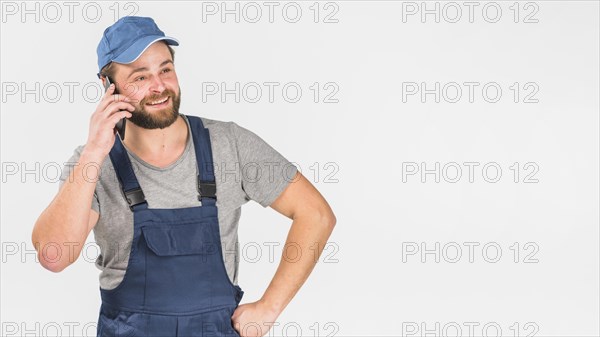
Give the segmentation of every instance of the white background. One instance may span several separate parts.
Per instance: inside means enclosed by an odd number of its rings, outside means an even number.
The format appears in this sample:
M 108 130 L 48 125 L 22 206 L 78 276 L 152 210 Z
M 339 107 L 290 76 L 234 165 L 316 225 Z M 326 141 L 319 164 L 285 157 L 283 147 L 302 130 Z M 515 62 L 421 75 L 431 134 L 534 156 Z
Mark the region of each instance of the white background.
M 22 2 L 2 2 L 1 51 L 1 152 L 2 156 L 1 233 L 2 246 L 1 295 L 2 335 L 58 335 L 94 335 L 100 301 L 94 248 L 61 273 L 53 274 L 37 264 L 30 238 L 34 222 L 59 190 L 56 168 L 69 158 L 76 146 L 86 143 L 90 114 L 95 110 L 95 90 L 99 90 L 96 47 L 104 29 L 126 13 L 153 17 L 164 32 L 182 43 L 176 49 L 176 65 L 182 91 L 181 113 L 238 123 L 258 134 L 303 171 L 329 202 L 338 219 L 334 233 L 312 275 L 281 316 L 271 335 L 338 336 L 424 336 L 426 328 L 431 335 L 495 335 L 499 326 L 502 336 L 599 336 L 599 192 L 598 183 L 599 129 L 599 5 L 597 1 L 475 2 L 472 21 L 465 2 L 456 2 L 463 15 L 453 24 L 456 7 L 440 1 L 440 18 L 408 14 L 414 3 L 383 1 L 294 2 L 283 16 L 284 2 L 276 2 L 272 22 L 264 2 L 256 2 L 264 13 L 254 24 L 255 11 L 240 1 L 240 23 L 232 16 L 209 15 L 210 3 L 180 1 L 132 2 L 131 4 L 96 1 L 93 5 L 37 2 L 26 5 L 33 12 L 22 17 Z M 245 292 L 243 303 L 260 299 L 274 272 L 291 221 L 252 202 L 243 207 L 239 233 L 243 252 L 239 281 Z M 242 96 L 237 104 L 233 96 L 203 95 L 206 83 L 226 83 L 228 89 L 249 83 L 280 82 L 270 103 L 266 85 L 258 102 L 251 103 L 254 93 Z M 433 95 L 407 95 L 407 83 L 425 83 L 427 90 L 440 83 L 439 104 Z M 298 83 L 303 94 L 297 103 L 286 102 L 280 90 L 285 83 Z M 439 162 L 441 177 L 405 174 L 412 164 L 432 171 Z M 495 102 L 493 86 L 484 97 L 481 89 L 487 82 L 500 87 L 503 95 Z M 265 242 L 280 242 L 271 262 Z M 470 103 L 466 82 L 478 82 Z M 462 95 L 454 104 L 455 91 L 450 82 L 461 87 Z M 320 83 L 318 102 L 314 103 L 314 82 Z M 472 182 L 465 162 L 475 162 Z M 496 176 L 494 165 L 503 171 L 497 182 L 486 182 Z M 434 252 L 422 256 L 423 248 L 434 251 L 438 243 L 438 263 Z M 295 4 L 303 10 L 294 24 L 295 15 Z M 463 175 L 452 183 L 458 165 Z M 331 103 L 323 100 L 337 87 Z M 409 247 L 419 248 L 415 255 L 406 254 Z M 66 82 L 76 82 L 72 95 Z M 498 246 L 503 254 L 493 263 Z M 470 261 L 468 243 L 475 245 Z M 484 177 L 481 168 L 492 165 Z M 457 245 L 463 254 L 455 260 Z M 517 82 L 520 96 L 514 102 Z M 22 97 L 25 88 L 33 92 Z

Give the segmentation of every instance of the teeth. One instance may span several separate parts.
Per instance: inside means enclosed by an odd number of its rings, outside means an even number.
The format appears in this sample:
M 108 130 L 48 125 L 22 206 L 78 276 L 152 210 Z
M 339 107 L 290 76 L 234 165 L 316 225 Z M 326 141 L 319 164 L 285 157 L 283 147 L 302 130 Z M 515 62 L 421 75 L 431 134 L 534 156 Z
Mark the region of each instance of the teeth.
M 164 100 L 160 101 L 152 102 L 148 104 L 153 105 L 164 103 L 168 98 L 167 96 Z

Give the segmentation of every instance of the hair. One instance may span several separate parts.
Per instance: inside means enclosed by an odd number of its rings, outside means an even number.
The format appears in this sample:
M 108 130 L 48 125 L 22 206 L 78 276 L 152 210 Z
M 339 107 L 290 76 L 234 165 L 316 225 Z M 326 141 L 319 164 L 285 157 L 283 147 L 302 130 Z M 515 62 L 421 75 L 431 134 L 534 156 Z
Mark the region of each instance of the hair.
M 101 76 L 108 77 L 112 80 L 114 81 L 115 70 L 113 66 L 114 62 L 111 62 L 105 66 L 101 69 L 100 74 Z M 160 41 L 162 42 L 167 46 L 171 55 L 173 62 L 175 61 L 175 52 L 173 48 L 164 41 Z

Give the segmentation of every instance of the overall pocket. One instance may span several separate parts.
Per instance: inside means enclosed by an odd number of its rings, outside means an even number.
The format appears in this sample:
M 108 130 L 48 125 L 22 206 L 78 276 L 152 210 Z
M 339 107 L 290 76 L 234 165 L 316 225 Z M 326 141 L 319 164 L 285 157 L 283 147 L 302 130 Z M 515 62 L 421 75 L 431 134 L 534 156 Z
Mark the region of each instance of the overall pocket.
M 197 255 L 200 254 L 214 254 L 219 250 L 212 238 L 210 231 L 210 223 L 192 223 L 190 224 L 144 227 L 142 229 L 146 242 L 150 250 L 159 256 Z
M 205 308 L 226 304 L 222 302 L 230 290 L 224 286 L 221 280 L 223 276 L 217 273 L 218 258 L 222 260 L 218 244 L 215 240 L 214 223 L 202 223 L 197 221 L 192 223 L 161 223 L 155 226 L 141 227 L 148 249 L 145 255 L 145 266 L 148 272 L 144 274 L 144 306 L 150 310 L 173 313 L 181 313 L 192 312 Z

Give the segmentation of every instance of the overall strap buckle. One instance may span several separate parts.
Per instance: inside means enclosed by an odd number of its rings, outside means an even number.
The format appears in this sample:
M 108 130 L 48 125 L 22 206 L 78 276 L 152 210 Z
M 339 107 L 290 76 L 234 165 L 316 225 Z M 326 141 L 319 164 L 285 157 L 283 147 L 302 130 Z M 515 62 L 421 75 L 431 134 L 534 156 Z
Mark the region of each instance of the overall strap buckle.
M 206 197 L 216 199 L 216 182 L 214 181 L 205 181 L 198 179 L 198 186 L 197 186 L 199 194 L 198 199 L 199 200 Z
M 141 188 L 137 188 L 129 191 L 125 191 L 125 196 L 126 200 L 129 205 L 130 208 L 133 212 L 133 206 L 146 202 L 145 196 Z

